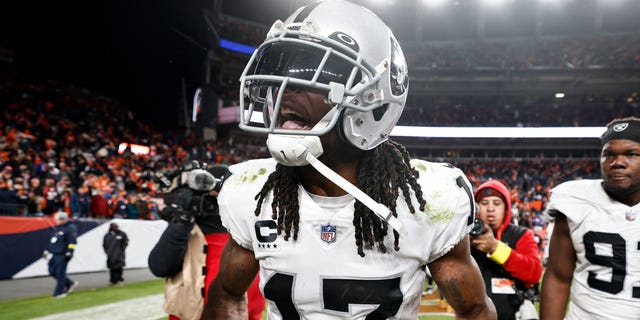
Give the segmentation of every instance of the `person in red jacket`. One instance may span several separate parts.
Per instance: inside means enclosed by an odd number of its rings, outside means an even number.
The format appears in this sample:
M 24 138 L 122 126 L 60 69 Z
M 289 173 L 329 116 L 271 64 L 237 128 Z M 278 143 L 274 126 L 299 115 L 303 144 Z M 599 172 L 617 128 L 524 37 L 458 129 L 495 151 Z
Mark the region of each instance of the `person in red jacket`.
M 478 187 L 474 196 L 478 206 L 479 228 L 474 228 L 471 232 L 471 253 L 478 264 L 482 273 L 488 294 L 495 304 L 499 320 L 530 319 L 538 319 L 533 308 L 533 315 L 529 317 L 522 315 L 515 317 L 522 305 L 533 306 L 530 302 L 534 298 L 529 289 L 538 283 L 541 277 L 542 269 L 538 246 L 532 229 L 511 224 L 511 208 L 510 193 L 505 185 L 496 180 L 489 180 Z
M 92 217 L 103 218 L 101 219 L 107 218 L 110 214 L 110 207 L 109 203 L 107 199 L 104 195 L 106 195 L 104 191 L 100 190 L 99 192 L 91 197 L 90 205 L 91 211 L 90 215 Z

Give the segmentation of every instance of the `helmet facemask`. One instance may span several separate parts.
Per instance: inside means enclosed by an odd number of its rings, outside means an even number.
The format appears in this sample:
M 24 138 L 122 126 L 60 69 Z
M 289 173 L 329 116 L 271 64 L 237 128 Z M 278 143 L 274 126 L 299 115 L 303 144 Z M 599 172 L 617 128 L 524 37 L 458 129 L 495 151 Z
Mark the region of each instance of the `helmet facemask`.
M 291 34 L 296 32 L 285 31 L 279 37 L 265 42 L 255 52 L 241 78 L 241 117 L 240 128 L 251 132 L 292 135 L 305 135 L 322 136 L 332 129 L 339 120 L 339 111 L 332 114 L 326 126 L 311 130 L 298 130 L 278 127 L 282 97 L 285 90 L 298 90 L 319 93 L 325 96 L 325 101 L 339 110 L 362 94 L 366 88 L 363 84 L 373 76 L 368 68 L 361 63 L 361 59 L 355 51 L 347 55 L 331 48 L 342 45 L 336 42 L 329 47 L 326 43 L 297 39 Z M 255 117 L 262 112 L 262 123 Z M 316 124 L 308 123 L 309 128 Z M 324 41 L 336 41 L 330 39 Z

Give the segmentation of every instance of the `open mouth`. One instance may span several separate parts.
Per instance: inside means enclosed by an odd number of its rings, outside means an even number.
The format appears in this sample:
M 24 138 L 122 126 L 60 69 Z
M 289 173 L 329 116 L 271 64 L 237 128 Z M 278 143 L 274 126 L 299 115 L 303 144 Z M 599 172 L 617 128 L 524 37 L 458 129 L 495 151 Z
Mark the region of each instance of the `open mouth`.
M 311 127 L 307 126 L 308 123 L 307 120 L 295 112 L 291 110 L 282 111 L 278 121 L 280 126 L 282 129 L 299 130 L 307 130 Z

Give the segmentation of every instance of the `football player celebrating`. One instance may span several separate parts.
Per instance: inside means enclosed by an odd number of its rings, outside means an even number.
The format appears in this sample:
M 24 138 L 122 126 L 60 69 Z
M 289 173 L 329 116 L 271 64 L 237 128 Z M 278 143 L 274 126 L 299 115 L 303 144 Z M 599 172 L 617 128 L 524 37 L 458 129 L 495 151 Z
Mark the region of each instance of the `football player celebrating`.
M 265 40 L 251 58 L 241 77 L 241 129 L 268 134 L 267 146 L 273 159 L 252 160 L 230 167 L 233 174 L 225 183 L 218 198 L 221 218 L 231 237 L 223 252 L 218 275 L 211 285 L 204 319 L 246 319 L 244 294 L 256 274 L 260 271 L 260 286 L 268 303 L 268 319 L 416 319 L 427 268 L 443 294 L 460 319 L 495 319 L 495 308 L 487 296 L 479 270 L 470 255 L 468 233 L 473 218 L 474 202 L 469 182 L 461 171 L 449 165 L 410 159 L 404 147 L 388 139 L 403 110 L 408 88 L 407 65 L 400 46 L 389 28 L 369 10 L 347 1 L 329 0 L 308 5 L 297 10 L 287 20 L 274 22 Z
M 603 136 L 600 162 L 602 179 L 596 180 L 579 180 L 562 183 L 552 190 L 548 212 L 556 218 L 550 242 L 549 257 L 542 284 L 540 312 L 541 319 L 565 319 L 569 320 L 586 319 L 640 319 L 640 221 L 638 203 L 640 203 L 640 118 L 627 118 L 610 122 Z

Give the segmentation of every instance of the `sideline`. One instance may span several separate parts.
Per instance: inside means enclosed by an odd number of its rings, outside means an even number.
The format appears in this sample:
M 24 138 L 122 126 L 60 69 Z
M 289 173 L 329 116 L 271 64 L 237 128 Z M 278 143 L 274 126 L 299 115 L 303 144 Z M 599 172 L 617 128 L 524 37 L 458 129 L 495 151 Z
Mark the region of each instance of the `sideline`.
M 0 301 L 3 301 L 42 296 L 50 296 L 56 284 L 54 279 L 49 276 L 44 277 L 40 277 L 0 280 Z M 79 286 L 75 289 L 76 291 L 107 287 L 109 283 L 109 271 L 105 270 L 100 272 L 82 273 L 68 273 L 68 277 L 79 282 Z M 161 279 L 153 275 L 148 268 L 141 268 L 139 269 L 125 269 L 123 275 L 125 279 L 125 284 L 146 281 Z
M 154 320 L 162 318 L 168 318 L 162 307 L 164 300 L 163 294 L 158 294 L 139 298 L 137 298 L 98 306 L 59 313 L 42 317 L 33 318 L 30 320 L 67 320 L 72 319 L 85 320 L 127 320 L 131 319 L 148 320 Z

